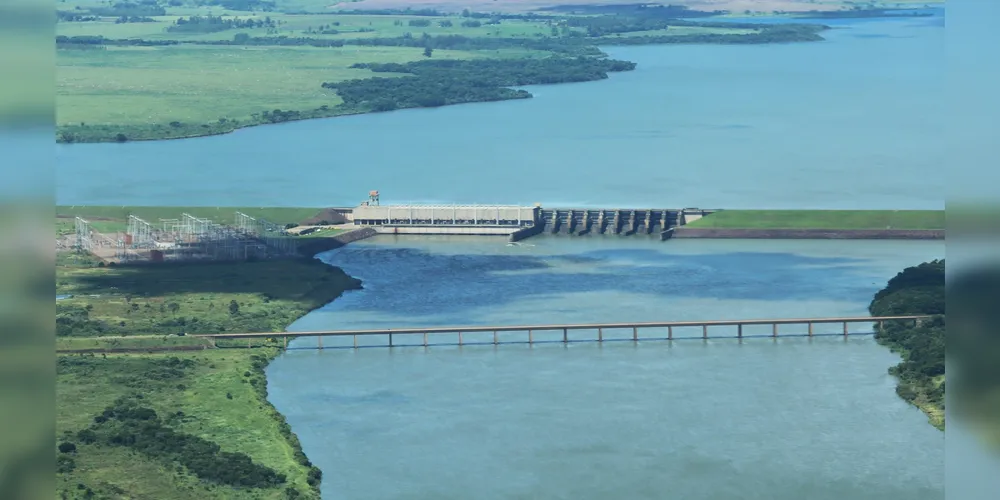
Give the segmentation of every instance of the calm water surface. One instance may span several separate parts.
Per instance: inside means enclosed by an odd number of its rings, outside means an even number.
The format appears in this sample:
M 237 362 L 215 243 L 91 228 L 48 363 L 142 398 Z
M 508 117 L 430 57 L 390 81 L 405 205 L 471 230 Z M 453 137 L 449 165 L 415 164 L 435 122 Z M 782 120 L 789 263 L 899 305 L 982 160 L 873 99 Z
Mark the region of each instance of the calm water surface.
M 849 339 L 702 340 L 562 344 L 343 350 L 291 350 L 273 363 L 268 372 L 270 397 L 301 439 L 306 453 L 324 472 L 323 497 L 348 499 L 591 498 L 899 499 L 942 499 L 944 436 L 893 393 L 894 381 L 885 370 L 899 359 L 866 336 Z M 872 294 L 904 266 L 943 256 L 943 243 L 931 242 L 644 241 L 638 238 L 539 238 L 517 247 L 482 239 L 381 237 L 320 256 L 364 280 L 367 287 L 301 319 L 292 329 L 341 328 L 383 325 L 627 321 L 863 314 Z M 311 346 L 316 340 L 300 339 L 293 347 Z
M 944 183 L 941 109 L 944 43 L 942 18 L 901 20 L 836 22 L 826 42 L 759 46 L 668 46 L 607 48 L 611 56 L 638 62 L 637 71 L 617 74 L 605 81 L 531 88 L 535 99 L 346 117 L 253 128 L 225 136 L 147 143 L 59 145 L 56 199 L 62 204 L 321 206 L 358 203 L 370 189 L 380 189 L 386 202 L 544 203 L 601 206 L 693 206 L 727 208 L 943 208 L 940 186 Z

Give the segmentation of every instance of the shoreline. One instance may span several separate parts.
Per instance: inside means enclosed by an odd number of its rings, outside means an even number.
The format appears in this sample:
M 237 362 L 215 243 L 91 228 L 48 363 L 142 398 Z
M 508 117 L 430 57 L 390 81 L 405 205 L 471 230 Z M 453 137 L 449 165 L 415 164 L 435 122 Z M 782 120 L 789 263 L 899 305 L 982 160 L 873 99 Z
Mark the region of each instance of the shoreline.
M 133 496 L 169 499 L 187 488 L 206 488 L 205 498 L 232 498 L 230 485 L 203 476 L 204 469 L 186 467 L 169 477 L 152 480 L 162 458 L 138 447 L 82 439 L 79 433 L 88 429 L 105 432 L 92 418 L 117 397 L 128 398 L 141 386 L 144 397 L 134 403 L 155 410 L 164 429 L 220 446 L 223 452 L 245 453 L 256 467 L 268 468 L 284 477 L 279 483 L 245 490 L 246 497 L 278 499 L 297 491 L 300 499 L 319 499 L 322 473 L 304 454 L 301 442 L 284 417 L 268 399 L 266 369 L 283 351 L 280 345 L 263 338 L 247 350 L 246 344 L 194 345 L 170 345 L 174 342 L 193 342 L 193 337 L 174 334 L 89 336 L 85 318 L 72 330 L 81 336 L 57 337 L 75 340 L 81 349 L 57 349 L 57 440 L 76 442 L 77 451 L 58 455 L 64 468 L 56 476 L 56 492 L 90 488 L 99 496 L 124 491 Z M 256 318 L 261 314 L 281 321 L 281 329 L 342 296 L 346 290 L 359 287 L 361 282 L 336 267 L 300 256 L 297 263 L 219 264 L 213 272 L 204 264 L 160 270 L 160 274 L 187 279 L 187 284 L 165 283 L 157 273 L 139 277 L 133 273 L 155 273 L 154 268 L 60 266 L 57 282 L 72 288 L 108 288 L 109 273 L 131 282 L 133 290 L 145 289 L 149 292 L 131 295 L 127 287 L 107 295 L 74 294 L 74 300 L 59 301 L 64 321 L 86 306 L 91 324 L 103 323 L 121 314 L 117 304 L 131 296 L 132 313 L 125 318 L 136 327 L 155 328 L 155 320 L 173 322 L 193 313 L 204 322 L 210 320 L 194 306 L 212 298 L 222 306 L 233 296 L 242 308 L 239 315 L 228 311 L 234 325 L 223 324 L 228 329 L 239 328 L 236 322 L 251 321 L 264 332 L 270 319 Z M 192 277 L 237 271 L 244 268 L 243 275 L 262 283 L 244 283 L 234 288 L 206 287 Z M 156 313 L 156 305 L 174 300 L 181 304 L 178 313 Z M 261 441 L 246 441 L 240 436 L 251 428 L 260 434 Z M 284 272 L 283 284 L 274 284 L 274 272 Z M 221 460 L 217 455 L 196 455 L 204 461 Z M 105 478 L 106 471 L 120 475 L 120 479 Z M 163 363 L 176 368 L 164 373 Z M 148 477 L 149 481 L 138 483 L 133 479 Z M 159 283 L 151 288 L 140 282 Z

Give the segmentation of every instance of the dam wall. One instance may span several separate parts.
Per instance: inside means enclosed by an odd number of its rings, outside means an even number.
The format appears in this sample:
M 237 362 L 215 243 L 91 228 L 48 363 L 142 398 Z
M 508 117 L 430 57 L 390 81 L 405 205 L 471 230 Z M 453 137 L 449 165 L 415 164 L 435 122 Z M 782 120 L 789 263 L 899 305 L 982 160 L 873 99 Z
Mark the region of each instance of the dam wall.
M 570 208 L 542 208 L 537 226 L 541 228 L 539 233 L 578 235 L 599 234 L 626 235 L 658 235 L 672 228 L 678 227 L 716 211 L 705 209 L 631 208 L 618 209 Z

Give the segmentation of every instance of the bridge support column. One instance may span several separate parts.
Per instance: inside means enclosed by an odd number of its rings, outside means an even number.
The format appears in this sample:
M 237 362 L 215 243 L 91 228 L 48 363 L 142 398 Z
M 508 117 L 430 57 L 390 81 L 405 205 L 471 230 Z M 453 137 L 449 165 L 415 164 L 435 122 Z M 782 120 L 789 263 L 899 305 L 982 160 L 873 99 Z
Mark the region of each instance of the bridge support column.
M 317 336 L 318 344 L 318 349 L 323 349 L 323 347 L 322 336 Z
M 564 328 L 563 331 L 563 344 L 568 343 L 568 329 Z
M 737 335 L 738 339 L 742 339 L 743 337 L 743 325 L 741 324 L 737 324 L 738 328 Z
M 358 347 L 358 337 L 357 335 L 353 335 L 353 345 L 354 349 L 357 349 Z
M 772 325 L 772 336 L 776 338 L 778 337 L 778 325 L 779 324 L 775 323 L 773 324 Z
M 494 330 L 493 333 L 493 343 L 494 345 L 498 345 L 498 336 L 497 331 Z
M 636 342 L 638 341 L 638 331 L 637 327 L 633 327 L 633 341 Z
M 463 337 L 462 332 L 458 332 L 458 345 L 461 346 L 463 345 Z
M 283 338 L 283 347 L 286 351 L 287 350 L 288 344 L 288 338 L 289 337 L 285 336 Z
M 388 340 L 389 344 L 388 347 L 392 348 L 393 346 L 393 338 L 392 333 L 389 333 L 388 336 Z
M 848 322 L 845 321 L 843 324 L 843 334 L 846 339 L 849 335 Z
M 428 347 L 428 336 L 427 332 L 424 332 L 423 335 L 423 345 L 425 348 Z
M 533 334 L 532 330 L 529 329 L 528 332 L 528 341 L 529 345 L 533 344 Z
M 668 326 L 668 340 L 672 341 L 673 339 L 673 331 L 672 326 Z
M 702 325 L 703 327 L 703 339 L 707 339 L 708 337 L 708 326 L 706 325 Z
M 603 329 L 599 327 L 598 330 L 598 342 L 603 342 Z
M 808 324 L 808 336 L 811 337 L 813 336 L 814 332 L 813 324 L 814 323 L 810 322 Z

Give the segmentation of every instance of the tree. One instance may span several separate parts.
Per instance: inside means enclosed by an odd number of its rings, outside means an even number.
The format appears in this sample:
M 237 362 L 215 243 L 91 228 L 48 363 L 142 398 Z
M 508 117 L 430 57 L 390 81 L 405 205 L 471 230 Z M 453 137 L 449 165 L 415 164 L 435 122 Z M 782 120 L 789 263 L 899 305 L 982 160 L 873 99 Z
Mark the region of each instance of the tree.
M 71 442 L 63 442 L 59 444 L 58 448 L 61 453 L 70 453 L 75 452 L 77 448 L 75 444 Z
M 168 305 L 169 310 L 172 314 L 176 314 L 180 309 L 180 305 L 175 302 L 173 302 Z
M 239 305 L 235 300 L 231 300 L 230 304 L 229 305 L 229 310 L 230 314 L 235 316 L 235 315 L 239 314 Z
M 433 49 L 429 46 L 425 47 L 425 48 L 423 52 L 423 56 L 426 57 L 431 57 L 433 53 Z

